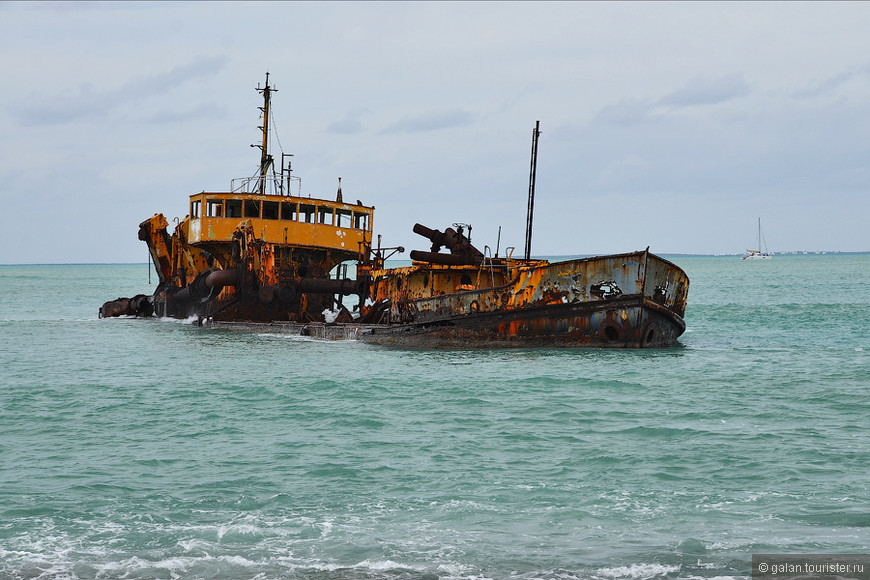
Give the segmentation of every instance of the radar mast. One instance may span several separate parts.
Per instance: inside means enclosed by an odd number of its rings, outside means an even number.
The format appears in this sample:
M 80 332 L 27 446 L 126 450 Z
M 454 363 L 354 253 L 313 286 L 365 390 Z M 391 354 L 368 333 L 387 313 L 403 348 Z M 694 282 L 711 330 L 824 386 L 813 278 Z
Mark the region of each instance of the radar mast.
M 261 88 L 258 83 L 256 90 L 262 94 L 264 99 L 264 105 L 259 107 L 263 114 L 263 124 L 259 127 L 262 132 L 262 144 L 258 146 L 261 150 L 261 158 L 259 174 L 259 184 L 258 188 L 260 194 L 265 193 L 265 186 L 268 173 L 270 169 L 273 169 L 273 158 L 268 152 L 269 117 L 271 93 L 278 91 L 269 85 L 269 72 L 266 72 L 266 76 L 265 87 Z

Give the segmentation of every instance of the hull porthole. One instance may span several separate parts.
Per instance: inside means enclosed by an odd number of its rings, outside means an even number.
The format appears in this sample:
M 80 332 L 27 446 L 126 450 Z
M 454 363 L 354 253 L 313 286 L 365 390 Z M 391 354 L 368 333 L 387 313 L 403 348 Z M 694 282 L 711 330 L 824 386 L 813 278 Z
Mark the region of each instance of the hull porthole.
M 608 342 L 616 342 L 624 340 L 625 332 L 623 328 L 613 320 L 606 320 L 603 324 L 602 330 L 601 330 L 604 340 Z
M 652 344 L 657 340 L 658 336 L 656 329 L 653 325 L 648 325 L 644 332 L 642 342 L 642 346 L 648 346 Z

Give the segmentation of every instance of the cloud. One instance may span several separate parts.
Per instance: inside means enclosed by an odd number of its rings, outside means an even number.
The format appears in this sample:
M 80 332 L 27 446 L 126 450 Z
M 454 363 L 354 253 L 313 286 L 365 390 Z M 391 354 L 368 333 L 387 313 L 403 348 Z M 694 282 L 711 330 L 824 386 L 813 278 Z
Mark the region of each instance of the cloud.
M 732 74 L 715 78 L 701 76 L 695 77 L 689 81 L 682 87 L 664 96 L 658 101 L 659 105 L 684 107 L 717 104 L 747 95 L 752 91 L 745 81 L 742 74 Z
M 834 91 L 838 88 L 862 76 L 870 76 L 870 63 L 868 63 L 859 68 L 843 72 L 836 75 L 821 79 L 814 79 L 806 83 L 803 88 L 797 90 L 794 94 L 796 98 L 811 98 L 823 96 Z
M 625 98 L 612 105 L 608 105 L 602 108 L 596 115 L 596 120 L 602 121 L 606 123 L 625 126 L 637 125 L 649 119 L 651 113 L 652 105 L 649 101 Z
M 26 102 L 18 106 L 17 116 L 24 125 L 58 125 L 84 119 L 102 116 L 121 106 L 163 93 L 197 78 L 214 74 L 222 69 L 229 60 L 227 56 L 219 56 L 199 58 L 188 64 L 177 66 L 165 72 L 134 79 L 115 89 L 101 90 L 94 90 L 90 84 L 82 85 L 77 94 L 30 95 Z
M 364 108 L 356 108 L 347 111 L 341 119 L 334 121 L 327 126 L 326 133 L 343 134 L 356 134 L 363 131 L 363 126 L 360 118 L 371 111 Z
M 148 120 L 157 123 L 180 123 L 200 119 L 221 119 L 226 118 L 227 112 L 225 108 L 214 103 L 199 105 L 192 109 L 182 111 L 166 109 L 159 111 L 148 117 Z
M 672 113 L 675 108 L 718 104 L 747 95 L 752 91 L 740 73 L 714 78 L 701 76 L 695 77 L 680 88 L 668 93 L 656 100 L 648 98 L 623 98 L 619 102 L 600 108 L 594 119 L 608 124 L 627 127 L 639 125 L 650 122 Z
M 411 117 L 405 117 L 385 129 L 384 133 L 410 133 L 434 131 L 447 128 L 470 125 L 474 122 L 477 116 L 470 112 L 457 109 L 455 110 L 430 111 Z

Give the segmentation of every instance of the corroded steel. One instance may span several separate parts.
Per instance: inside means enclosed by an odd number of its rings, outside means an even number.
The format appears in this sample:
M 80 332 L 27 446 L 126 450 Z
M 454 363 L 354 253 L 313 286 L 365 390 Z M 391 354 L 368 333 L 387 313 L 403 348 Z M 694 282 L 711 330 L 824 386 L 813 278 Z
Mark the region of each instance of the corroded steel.
M 104 303 L 99 310 L 99 318 L 126 316 L 135 316 L 148 317 L 153 314 L 153 306 L 149 296 L 139 294 L 131 298 L 119 298 L 115 300 Z
M 388 320 L 392 327 L 373 330 L 371 340 L 393 344 L 464 345 L 477 344 L 518 346 L 527 345 L 656 347 L 671 345 L 686 327 L 683 318 L 689 281 L 682 269 L 646 251 L 556 263 L 492 261 L 490 273 L 486 267 L 442 270 L 421 264 L 396 271 L 373 272 L 374 298 L 389 306 Z M 454 285 L 446 291 L 438 289 L 438 278 Z
M 288 187 L 266 188 L 266 181 L 278 179 L 265 173 L 274 164 L 266 151 L 271 87 L 259 89 L 265 98 L 261 164 L 254 188 L 250 179 L 234 180 L 229 191 L 191 194 L 189 214 L 179 221 L 170 235 L 166 218 L 158 213 L 140 224 L 138 237 L 146 243 L 160 282 L 153 295 L 118 299 L 102 304 L 100 317 L 149 316 L 196 317 L 200 322 L 278 325 L 283 331 L 327 338 L 349 337 L 380 343 L 421 346 L 566 346 L 669 347 L 685 329 L 684 316 L 689 281 L 684 271 L 673 264 L 645 251 L 550 263 L 544 260 L 487 257 L 471 243 L 471 225 L 457 223 L 441 232 L 416 223 L 413 230 L 432 242 L 429 251 L 411 251 L 412 266 L 386 269 L 385 261 L 403 248 L 372 248 L 373 207 L 343 202 L 340 183 L 335 201 L 300 196 L 290 195 L 288 165 Z M 358 296 L 354 317 L 342 303 L 340 296 Z M 347 262 L 355 262 L 356 279 L 346 278 Z
M 105 304 L 100 314 L 111 316 L 126 314 L 208 318 L 218 320 L 272 321 L 277 320 L 303 322 L 324 321 L 328 310 L 343 320 L 351 318 L 335 296 L 360 295 L 360 310 L 369 286 L 359 281 L 331 278 L 331 273 L 339 264 L 354 260 L 361 266 L 370 262 L 374 208 L 360 203 L 342 203 L 340 189 L 336 201 L 290 195 L 288 166 L 288 189 L 267 187 L 268 183 L 277 182 L 272 157 L 267 151 L 272 88 L 267 74 L 265 87 L 257 89 L 264 99 L 260 169 L 253 188 L 251 179 L 233 180 L 230 191 L 198 193 L 190 196 L 189 214 L 179 221 L 171 236 L 166 218 L 160 213 L 140 224 L 139 238 L 146 242 L 159 279 L 158 287 L 147 301 L 148 309 L 132 306 L 132 299 L 119 299 Z
M 251 218 L 238 223 L 227 241 L 194 245 L 187 240 L 187 219 L 181 222 L 171 237 L 165 232 L 165 219 L 158 214 L 141 225 L 140 232 L 165 279 L 143 309 L 122 298 L 101 307 L 101 316 L 149 315 L 149 307 L 159 316 L 198 317 L 215 321 L 286 322 L 302 331 L 310 325 L 324 322 L 324 312 L 335 308 L 334 296 L 357 294 L 360 298 L 358 319 L 342 308 L 334 322 L 360 326 L 350 333 L 362 340 L 397 345 L 432 346 L 563 346 L 662 347 L 671 345 L 685 329 L 684 316 L 689 281 L 685 273 L 672 263 L 645 251 L 550 263 L 546 261 L 474 257 L 477 251 L 461 233 L 449 228 L 443 232 L 418 225 L 414 230 L 430 239 L 433 251 L 411 254 L 427 258 L 406 267 L 385 269 L 382 259 L 360 250 L 357 280 L 328 278 L 329 271 L 346 256 L 346 252 L 288 244 L 274 244 L 258 236 Z M 446 247 L 450 254 L 437 251 Z
M 321 336 L 349 336 L 384 344 L 441 347 L 482 346 L 544 346 L 667 347 L 685 330 L 684 317 L 689 281 L 685 273 L 672 263 L 646 251 L 549 263 L 545 260 L 482 259 L 478 264 L 444 265 L 434 260 L 418 261 L 407 267 L 383 268 L 383 260 L 361 259 L 358 280 L 326 278 L 334 263 L 328 252 L 315 252 L 272 244 L 257 237 L 251 220 L 244 220 L 233 231 L 231 245 L 211 261 L 229 267 L 205 269 L 181 279 L 184 260 L 170 260 L 172 279 L 155 293 L 154 304 L 157 315 L 184 316 L 195 315 L 216 321 L 284 322 L 286 330 Z M 333 295 L 360 295 L 360 316 L 355 320 L 344 310 L 336 320 L 345 330 L 324 330 L 322 312 L 332 306 Z M 460 249 L 471 244 L 448 232 L 420 228 L 432 241 L 434 249 Z M 174 256 L 187 251 L 183 235 L 173 235 Z M 104 305 L 105 312 L 129 313 L 124 302 Z M 166 239 L 157 230 L 148 239 Z M 456 256 L 432 251 L 439 256 Z
M 165 283 L 167 279 L 171 277 L 172 266 L 171 257 L 172 242 L 167 233 L 168 223 L 162 213 L 155 215 L 139 224 L 138 238 L 148 245 L 150 256 L 157 272 L 160 283 Z
M 413 228 L 414 232 L 427 238 L 432 242 L 431 251 L 429 252 L 414 250 L 410 252 L 410 257 L 415 260 L 444 265 L 478 265 L 485 259 L 483 253 L 473 246 L 460 227 L 459 231 L 447 227 L 444 232 L 433 230 L 418 223 Z M 443 246 L 450 250 L 450 254 L 442 254 L 438 252 Z

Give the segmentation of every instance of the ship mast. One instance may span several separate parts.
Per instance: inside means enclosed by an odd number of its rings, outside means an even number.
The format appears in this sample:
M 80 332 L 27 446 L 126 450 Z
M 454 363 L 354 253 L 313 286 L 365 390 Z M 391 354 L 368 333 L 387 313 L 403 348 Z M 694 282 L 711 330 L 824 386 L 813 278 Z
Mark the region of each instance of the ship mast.
M 270 107 L 271 92 L 277 92 L 277 89 L 272 89 L 269 84 L 269 72 L 266 72 L 265 88 L 260 88 L 259 83 L 256 90 L 262 94 L 264 99 L 264 106 L 259 108 L 263 114 L 263 125 L 259 127 L 262 131 L 262 145 L 258 146 L 261 150 L 261 160 L 259 174 L 259 194 L 265 193 L 265 185 L 267 176 L 269 171 L 273 166 L 273 158 L 268 152 L 269 111 Z
M 533 131 L 530 168 L 530 178 L 528 202 L 525 248 L 524 260 L 530 260 L 531 254 L 531 245 L 535 188 L 538 145 L 538 140 L 541 133 L 539 129 L 540 125 L 540 121 L 536 121 L 536 125 Z

